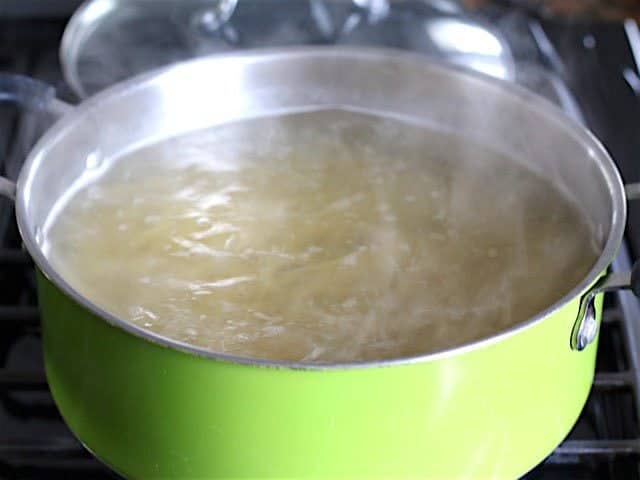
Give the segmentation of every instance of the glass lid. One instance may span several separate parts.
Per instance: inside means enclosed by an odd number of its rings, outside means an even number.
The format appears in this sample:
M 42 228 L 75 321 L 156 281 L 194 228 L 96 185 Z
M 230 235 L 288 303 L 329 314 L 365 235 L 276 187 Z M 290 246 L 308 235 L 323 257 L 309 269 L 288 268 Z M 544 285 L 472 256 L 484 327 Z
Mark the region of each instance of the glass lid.
M 363 45 L 405 49 L 442 59 L 500 78 L 513 79 L 515 74 L 513 57 L 506 41 L 489 23 L 450 0 L 126 0 L 90 0 L 82 5 L 71 18 L 62 41 L 60 55 L 67 81 L 81 99 L 117 82 L 142 72 L 182 60 L 239 49 L 250 49 L 292 45 Z

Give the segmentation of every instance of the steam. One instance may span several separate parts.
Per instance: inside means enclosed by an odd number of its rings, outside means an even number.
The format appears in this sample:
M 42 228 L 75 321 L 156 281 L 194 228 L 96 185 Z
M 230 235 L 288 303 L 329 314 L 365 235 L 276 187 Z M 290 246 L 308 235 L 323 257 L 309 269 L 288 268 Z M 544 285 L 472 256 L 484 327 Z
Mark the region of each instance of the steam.
M 489 22 L 483 22 L 477 14 L 472 17 L 451 2 L 390 2 L 386 0 L 358 0 L 339 2 L 322 0 L 266 2 L 259 0 L 182 0 L 178 2 L 162 0 L 134 0 L 120 3 L 113 9 L 113 2 L 97 1 L 74 18 L 62 54 L 69 81 L 80 97 L 87 97 L 111 85 L 140 73 L 188 59 L 241 49 L 314 44 L 360 45 L 401 48 L 445 60 L 498 78 L 515 79 L 514 59 L 503 35 Z
M 591 231 L 570 201 L 544 178 L 488 147 L 424 126 L 358 112 L 328 110 L 252 120 L 198 132 L 133 151 L 115 162 L 100 177 L 78 189 L 64 205 L 47 233 L 51 259 L 71 284 L 108 311 L 161 335 L 215 351 L 251 357 L 312 362 L 347 362 L 417 355 L 444 349 L 499 332 L 531 317 L 562 297 L 588 272 L 598 252 L 591 247 Z

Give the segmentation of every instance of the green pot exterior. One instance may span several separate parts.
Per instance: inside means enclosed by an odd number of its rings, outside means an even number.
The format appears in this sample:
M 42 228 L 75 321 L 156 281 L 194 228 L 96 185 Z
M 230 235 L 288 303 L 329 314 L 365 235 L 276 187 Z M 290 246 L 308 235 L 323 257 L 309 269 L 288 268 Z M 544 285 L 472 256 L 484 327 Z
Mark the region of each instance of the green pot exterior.
M 108 324 L 66 296 L 41 274 L 38 280 L 43 323 L 44 351 L 48 382 L 61 413 L 76 436 L 103 461 L 131 479 L 181 478 L 345 478 L 514 479 L 544 459 L 572 428 L 588 396 L 594 372 L 597 341 L 579 353 L 570 349 L 570 336 L 577 313 L 577 298 L 535 325 L 490 344 L 436 359 L 412 364 L 352 369 L 298 370 L 229 363 L 188 354 L 152 343 Z M 602 305 L 601 297 L 597 303 L 598 316 Z

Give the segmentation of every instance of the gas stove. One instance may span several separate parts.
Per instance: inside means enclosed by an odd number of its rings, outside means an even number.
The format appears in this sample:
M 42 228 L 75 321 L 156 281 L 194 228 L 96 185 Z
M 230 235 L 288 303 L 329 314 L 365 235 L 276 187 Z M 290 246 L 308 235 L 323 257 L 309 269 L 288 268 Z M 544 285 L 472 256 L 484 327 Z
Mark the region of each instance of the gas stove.
M 189 55 L 227 49 L 290 43 L 371 44 L 422 51 L 519 83 L 550 99 L 577 120 L 585 123 L 600 137 L 611 152 L 627 182 L 640 182 L 640 169 L 634 155 L 640 148 L 640 99 L 640 70 L 640 34 L 634 21 L 617 19 L 605 24 L 583 18 L 579 23 L 519 8 L 505 2 L 475 2 L 478 9 L 462 14 L 458 3 L 447 1 L 394 2 L 376 1 L 296 1 L 296 9 L 282 7 L 287 1 L 252 2 L 240 0 L 238 18 L 209 45 L 189 43 Z M 39 321 L 32 263 L 21 245 L 11 206 L 0 198 L 0 478 L 16 479 L 47 478 L 119 478 L 90 455 L 66 428 L 49 394 L 42 364 Z M 528 474 L 525 479 L 640 479 L 640 303 L 627 292 L 606 297 L 594 385 L 586 406 L 568 438 L 538 467 Z M 0 71 L 29 74 L 54 86 L 63 100 L 78 100 L 63 76 L 57 55 L 68 14 L 77 2 L 67 2 L 66 8 L 37 10 L 37 4 L 10 2 L 6 12 L 0 11 Z M 15 178 L 26 148 L 20 133 L 29 120 L 6 102 L 0 104 L 0 173 Z M 612 268 L 621 271 L 629 269 L 632 260 L 640 254 L 640 206 L 631 203 L 626 238 Z M 485 36 L 476 29 L 476 38 L 489 43 L 486 52 L 465 51 L 459 44 L 447 45 L 446 28 L 471 31 L 479 25 L 485 27 Z M 448 22 L 432 28 L 430 37 L 422 36 L 430 24 L 421 20 L 427 9 L 449 9 Z M 274 26 L 269 33 L 251 25 L 249 12 L 265 7 Z M 82 73 L 88 63 L 78 60 L 78 72 L 89 91 L 99 89 L 97 72 Z M 153 37 L 153 26 L 147 18 L 145 38 Z M 339 29 L 329 28 L 340 18 Z M 184 50 L 173 50 L 178 60 Z M 411 4 L 411 8 L 400 10 L 402 4 Z M 440 31 L 440 45 L 434 31 Z

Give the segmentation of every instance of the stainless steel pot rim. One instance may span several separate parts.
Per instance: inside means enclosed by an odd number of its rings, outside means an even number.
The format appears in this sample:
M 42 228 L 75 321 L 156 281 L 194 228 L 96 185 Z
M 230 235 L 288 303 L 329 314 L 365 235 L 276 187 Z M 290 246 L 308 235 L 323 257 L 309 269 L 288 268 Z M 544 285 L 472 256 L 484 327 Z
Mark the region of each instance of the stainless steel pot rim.
M 316 56 L 320 58 L 341 57 L 365 59 L 376 59 L 393 57 L 393 61 L 420 63 L 435 69 L 473 77 L 478 81 L 496 84 L 510 95 L 523 100 L 529 108 L 543 113 L 588 147 L 591 155 L 596 158 L 611 193 L 613 206 L 610 230 L 602 252 L 586 277 L 567 294 L 554 304 L 529 319 L 491 336 L 444 350 L 413 356 L 371 361 L 353 362 L 320 363 L 268 360 L 220 353 L 161 336 L 130 323 L 106 311 L 78 292 L 58 274 L 43 252 L 27 222 L 27 198 L 22 194 L 43 157 L 38 154 L 46 145 L 55 144 L 68 128 L 72 128 L 72 115 L 62 117 L 39 141 L 28 156 L 17 184 L 16 209 L 17 222 L 25 245 L 37 266 L 46 277 L 74 301 L 113 326 L 155 344 L 201 357 L 238 364 L 298 370 L 338 370 L 406 365 L 434 361 L 493 345 L 541 322 L 559 309 L 585 292 L 610 265 L 622 240 L 626 218 L 626 204 L 623 184 L 617 169 L 603 145 L 591 132 L 567 116 L 552 103 L 517 85 L 460 68 L 444 62 L 427 58 L 419 54 L 385 48 L 305 46 L 254 50 L 221 54 L 190 60 L 142 74 L 108 88 L 80 104 L 75 111 L 79 113 L 90 110 L 108 97 L 115 96 L 134 88 L 141 83 L 188 64 L 212 61 L 216 59 L 231 58 L 247 61 L 260 61 L 279 57 Z M 566 338 L 569 349 L 569 331 Z

